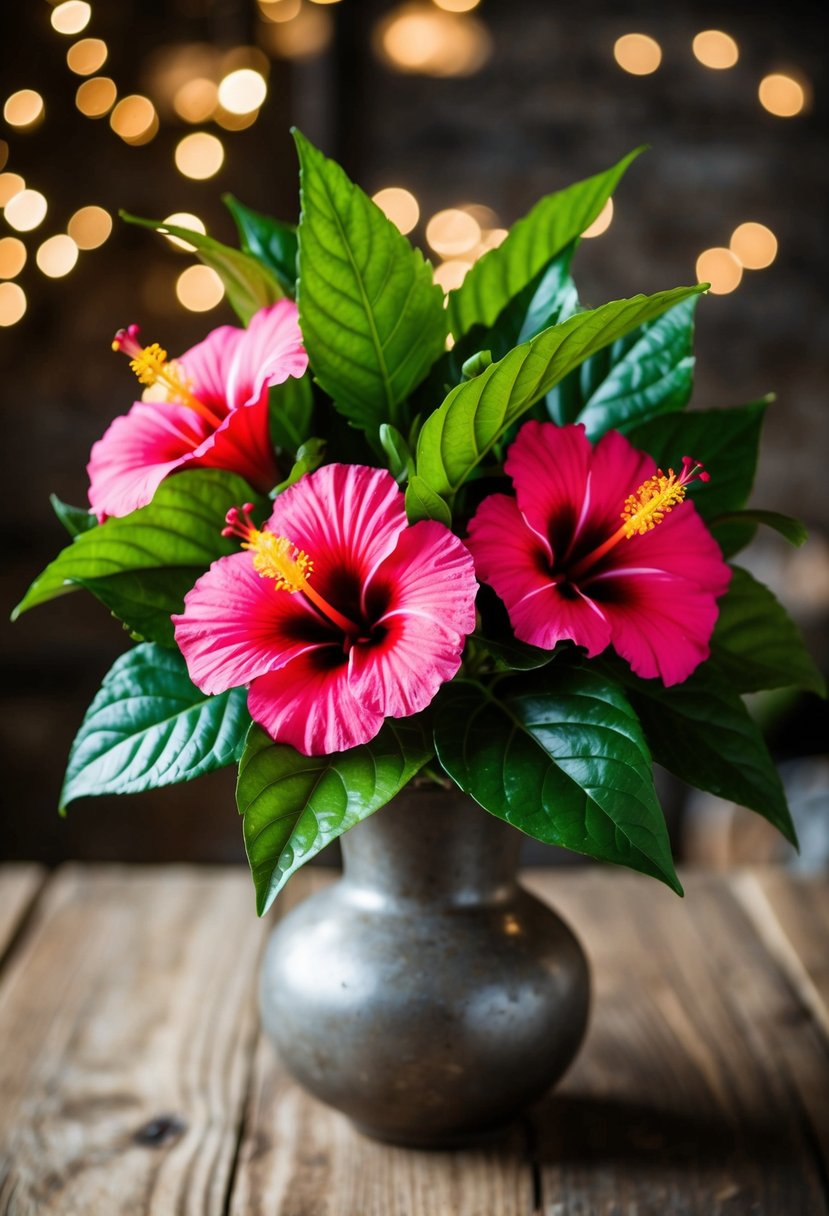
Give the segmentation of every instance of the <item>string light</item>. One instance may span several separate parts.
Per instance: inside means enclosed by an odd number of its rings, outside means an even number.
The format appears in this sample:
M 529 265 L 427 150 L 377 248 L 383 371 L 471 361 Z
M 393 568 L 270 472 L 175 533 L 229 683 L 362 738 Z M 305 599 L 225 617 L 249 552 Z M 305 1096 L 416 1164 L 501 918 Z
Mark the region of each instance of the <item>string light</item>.
M 224 295 L 224 287 L 220 278 L 211 268 L 201 265 L 194 265 L 183 271 L 176 281 L 176 294 L 179 301 L 189 311 L 199 312 L 211 310 L 220 303 Z
M 213 176 L 218 172 L 224 162 L 224 147 L 219 138 L 211 134 L 203 132 L 196 132 L 181 139 L 175 149 L 175 164 L 182 175 L 197 180 L 204 180 Z
M 458 209 L 446 209 L 435 214 L 429 221 L 426 227 L 426 240 L 434 251 L 444 257 L 465 253 L 475 247 L 481 240 L 482 235 L 480 225 L 468 212 Z
M 30 128 L 43 118 L 44 112 L 44 101 L 41 94 L 31 89 L 23 89 L 11 95 L 5 103 L 3 113 L 5 120 L 9 125 L 19 128 Z
M 139 146 L 147 143 L 156 135 L 159 129 L 158 115 L 152 102 L 147 97 L 140 95 L 129 95 L 118 102 L 110 117 L 110 126 L 125 142 L 133 146 Z
M 39 268 L 47 277 L 54 278 L 64 277 L 74 268 L 78 259 L 78 247 L 72 238 L 65 234 L 59 234 L 49 238 L 40 245 L 36 253 L 36 262 Z
M 434 281 L 442 287 L 445 293 L 460 287 L 472 265 L 470 261 L 459 259 L 452 259 L 442 263 L 434 271 Z
M 102 118 L 113 108 L 117 98 L 117 87 L 110 77 L 98 76 L 85 81 L 79 86 L 76 92 L 76 107 L 88 118 Z
M 757 222 L 746 222 L 735 228 L 730 241 L 730 250 L 745 269 L 754 270 L 764 269 L 771 265 L 775 259 L 778 248 L 777 238 L 769 228 Z
M 0 173 L 0 207 L 5 207 L 11 199 L 25 189 L 25 181 L 23 177 L 18 174 L 10 172 Z
M 89 250 L 100 247 L 108 238 L 112 232 L 113 222 L 108 212 L 99 206 L 93 205 L 88 205 L 77 210 L 71 217 L 67 226 L 67 232 L 81 250 Z
M 218 103 L 218 87 L 214 81 L 205 77 L 196 77 L 182 84 L 175 93 L 173 99 L 173 106 L 177 115 L 186 122 L 199 123 L 207 121 L 213 114 Z
M 0 240 L 0 279 L 13 279 L 19 274 L 25 265 L 27 258 L 27 252 L 26 247 L 22 241 L 14 237 L 5 237 Z
M 238 115 L 246 115 L 261 108 L 267 94 L 267 83 L 260 73 L 250 68 L 241 68 L 231 72 L 222 79 L 218 87 L 218 102 L 228 113 Z
M 190 213 L 175 213 L 165 217 L 163 224 L 188 229 L 206 235 L 206 226 L 200 218 Z M 194 252 L 196 247 L 190 243 L 176 236 L 162 233 L 171 245 L 179 249 L 189 252 Z
M 223 129 L 231 131 L 240 131 L 248 128 L 254 124 L 259 116 L 260 111 L 256 110 L 242 115 L 231 113 L 218 106 L 213 116 L 213 120 Z
M 742 268 L 738 260 L 730 250 L 722 247 L 708 249 L 700 254 L 696 263 L 697 282 L 709 282 L 711 294 L 728 294 L 736 289 L 742 279 Z
M 618 38 L 614 45 L 614 57 L 618 65 L 628 73 L 641 76 L 652 74 L 659 68 L 662 58 L 662 52 L 659 43 L 650 36 L 637 33 L 631 33 Z
M 793 117 L 801 112 L 805 105 L 805 90 L 799 82 L 791 77 L 781 73 L 775 73 L 765 77 L 759 85 L 758 94 L 761 105 L 770 113 L 778 117 Z
M 377 53 L 398 71 L 445 77 L 471 75 L 485 65 L 492 52 L 492 41 L 487 27 L 474 17 L 463 16 L 414 1 L 394 10 L 377 25 L 374 39 Z
M 14 325 L 24 316 L 27 306 L 27 300 L 24 292 L 18 284 L 10 282 L 0 283 L 0 326 L 5 327 Z
M 67 52 L 67 65 L 76 75 L 87 76 L 99 70 L 107 60 L 108 50 L 106 43 L 102 40 L 97 38 L 86 38 L 72 45 Z
M 17 231 L 30 231 L 39 226 L 47 214 L 47 200 L 40 192 L 30 189 L 23 189 L 12 197 L 5 205 L 5 218 L 9 225 Z
M 51 24 L 56 31 L 65 35 L 74 35 L 81 32 L 87 25 L 91 17 L 91 5 L 83 0 L 66 0 L 54 8 L 51 15 Z
M 411 192 L 401 187 L 387 187 L 378 191 L 372 196 L 374 202 L 397 227 L 404 234 L 411 232 L 417 225 L 420 215 L 420 209 L 416 198 Z
M 608 198 L 599 214 L 590 226 L 581 234 L 583 238 L 591 239 L 599 236 L 606 232 L 612 222 L 614 211 L 614 206 L 612 198 Z
M 737 63 L 739 56 L 739 49 L 737 43 L 730 35 L 718 30 L 707 30 L 699 33 L 694 37 L 692 45 L 693 52 L 698 61 L 705 66 L 714 70 L 722 70 L 731 68 Z

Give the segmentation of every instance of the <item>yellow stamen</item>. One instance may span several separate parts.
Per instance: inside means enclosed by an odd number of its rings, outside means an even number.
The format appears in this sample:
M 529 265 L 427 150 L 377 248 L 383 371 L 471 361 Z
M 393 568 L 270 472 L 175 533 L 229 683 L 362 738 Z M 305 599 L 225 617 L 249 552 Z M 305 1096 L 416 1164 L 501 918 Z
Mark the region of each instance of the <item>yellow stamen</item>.
M 254 568 L 260 575 L 274 580 L 277 589 L 291 593 L 302 592 L 315 607 L 350 638 L 359 637 L 361 628 L 341 613 L 324 599 L 308 581 L 313 569 L 313 560 L 285 536 L 279 536 L 250 527 L 241 548 L 252 551 Z
M 130 360 L 130 367 L 138 378 L 140 383 L 148 387 L 158 384 L 165 389 L 170 400 L 194 410 L 213 427 L 218 427 L 222 420 L 193 393 L 192 384 L 186 380 L 180 368 L 174 363 L 169 362 L 167 353 L 157 342 L 144 347 L 127 351 L 134 356 Z M 121 349 L 114 342 L 114 349 Z
M 622 528 L 624 535 L 629 538 L 636 534 L 643 535 L 662 522 L 666 514 L 670 513 L 673 507 L 684 500 L 686 493 L 685 486 L 677 481 L 673 469 L 669 469 L 667 478 L 659 469 L 656 475 L 646 480 L 637 491 L 626 499 L 622 513 L 623 523 Z

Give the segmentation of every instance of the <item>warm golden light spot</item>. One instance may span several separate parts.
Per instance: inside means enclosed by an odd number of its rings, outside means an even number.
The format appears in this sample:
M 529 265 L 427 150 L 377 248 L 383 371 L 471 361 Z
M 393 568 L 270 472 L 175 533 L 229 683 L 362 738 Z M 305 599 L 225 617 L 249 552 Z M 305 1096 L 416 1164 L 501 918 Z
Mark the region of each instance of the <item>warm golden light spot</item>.
M 72 238 L 65 234 L 59 234 L 45 240 L 36 251 L 36 262 L 39 269 L 47 276 L 51 278 L 63 277 L 73 269 L 78 259 L 78 247 Z
M 318 5 L 325 6 L 341 2 L 341 0 L 311 0 L 311 3 L 314 3 Z
M 0 139 L 0 171 L 4 168 L 8 160 L 9 146 L 5 140 Z
M 190 213 L 173 213 L 164 219 L 164 224 L 191 230 L 206 235 L 206 226 L 200 218 Z M 195 246 L 179 237 L 163 233 L 170 244 L 178 249 L 190 252 L 195 250 Z
M 267 54 L 258 46 L 250 45 L 238 45 L 224 52 L 221 57 L 215 79 L 220 79 L 239 69 L 252 69 L 267 80 L 270 70 L 271 64 Z
M 37 227 L 45 218 L 47 211 L 47 200 L 41 193 L 30 189 L 23 189 L 10 198 L 5 207 L 5 218 L 9 225 L 17 231 L 30 231 Z
M 736 289 L 742 279 L 742 268 L 736 257 L 729 249 L 718 247 L 709 249 L 700 254 L 696 263 L 697 282 L 709 282 L 711 294 L 728 294 Z
M 176 281 L 176 294 L 180 303 L 189 311 L 200 312 L 212 309 L 220 303 L 224 295 L 224 287 L 220 278 L 211 268 L 201 265 L 194 265 L 183 271 Z
M 215 82 L 205 77 L 196 77 L 182 84 L 175 93 L 173 99 L 173 107 L 177 115 L 186 122 L 199 123 L 207 121 L 213 114 L 218 103 L 218 88 Z
M 261 73 L 249 68 L 241 68 L 231 72 L 222 79 L 218 87 L 218 102 L 229 114 L 245 115 L 257 110 L 262 106 L 267 94 L 267 84 Z
M 593 222 L 582 234 L 582 237 L 588 239 L 600 236 L 608 229 L 612 221 L 614 212 L 613 198 L 608 198 L 599 214 Z
M 76 107 L 86 116 L 92 118 L 100 118 L 104 116 L 111 110 L 117 99 L 117 89 L 113 80 L 108 77 L 94 77 L 82 83 L 76 93 Z
M 417 226 L 420 214 L 418 202 L 412 193 L 401 187 L 387 187 L 378 191 L 372 196 L 374 202 L 404 235 L 410 232 Z
M 434 271 L 434 281 L 442 287 L 445 293 L 460 287 L 472 265 L 470 261 L 459 259 L 452 259 L 442 263 Z
M 268 43 L 273 52 L 285 58 L 299 60 L 312 58 L 322 53 L 328 48 L 332 41 L 334 29 L 332 16 L 326 9 L 315 6 L 298 9 L 290 19 L 279 18 L 277 24 L 273 24 L 263 31 L 266 35 Z
M 148 142 L 158 133 L 159 121 L 154 105 L 147 97 L 140 95 L 129 95 L 118 102 L 110 117 L 110 126 L 125 142 L 133 146 L 139 146 Z
M 375 31 L 375 47 L 381 58 L 398 71 L 424 74 L 440 77 L 472 75 L 486 63 L 492 53 L 492 41 L 487 27 L 474 17 L 463 16 L 421 3 L 405 4 L 389 13 L 378 25 Z
M 499 217 L 493 208 L 484 204 L 474 203 L 463 203 L 458 209 L 465 212 L 477 221 L 482 231 L 489 229 L 494 229 L 498 227 L 500 223 Z
M 25 315 L 27 304 L 26 295 L 18 284 L 10 282 L 0 283 L 0 327 L 7 327 L 15 324 Z
M 107 60 L 108 50 L 106 43 L 102 40 L 97 38 L 86 38 L 72 45 L 67 52 L 67 63 L 71 71 L 78 75 L 87 76 L 99 70 Z
M 649 36 L 637 33 L 631 33 L 618 38 L 614 45 L 614 57 L 618 65 L 628 73 L 636 75 L 648 75 L 653 73 L 659 68 L 662 58 L 662 52 L 659 43 Z
M 22 241 L 14 237 L 5 237 L 0 240 L 0 279 L 13 279 L 18 275 L 25 265 L 27 257 L 26 247 Z
M 3 113 L 5 120 L 9 125 L 20 128 L 30 127 L 42 120 L 44 113 L 44 102 L 41 94 L 31 89 L 24 89 L 16 92 L 9 97 L 5 103 Z
M 259 0 L 260 12 L 267 22 L 280 23 L 292 21 L 300 13 L 302 6 L 302 0 Z
M 769 113 L 779 117 L 791 117 L 800 113 L 804 108 L 806 99 L 804 87 L 796 80 L 784 74 L 778 73 L 766 76 L 760 83 L 758 93 L 761 104 Z
M 258 118 L 261 111 L 257 110 L 241 115 L 231 113 L 218 106 L 213 116 L 214 122 L 223 129 L 230 131 L 240 131 L 252 127 Z
M 67 226 L 67 232 L 81 250 L 89 250 L 100 247 L 108 238 L 112 232 L 113 222 L 111 217 L 107 211 L 99 206 L 89 205 L 79 209 L 72 215 Z
M 204 132 L 196 132 L 181 139 L 175 148 L 175 165 L 184 176 L 197 180 L 204 180 L 213 176 L 220 170 L 224 160 L 224 148 L 220 138 Z
M 437 7 L 451 13 L 462 13 L 471 11 L 477 7 L 481 0 L 432 0 Z
M 757 222 L 745 222 L 737 227 L 733 233 L 730 242 L 730 250 L 744 268 L 752 270 L 764 269 L 771 265 L 775 259 L 778 248 L 777 238 L 769 228 Z
M 457 209 L 448 209 L 436 213 L 429 221 L 426 228 L 426 240 L 434 251 L 444 257 L 449 257 L 466 252 L 474 248 L 481 240 L 481 229 L 479 224 L 468 212 Z
M 504 241 L 508 235 L 508 230 L 504 228 L 494 228 L 483 232 L 481 241 L 473 252 L 473 259 L 476 260 L 491 250 L 500 246 Z
M 729 69 L 737 63 L 739 56 L 739 51 L 737 43 L 730 35 L 718 30 L 707 30 L 699 33 L 694 37 L 692 45 L 693 53 L 699 62 L 710 69 L 719 70 Z
M 87 25 L 91 17 L 91 5 L 84 0 L 66 0 L 54 8 L 51 15 L 51 24 L 56 31 L 65 35 L 73 35 L 81 32 Z
M 0 173 L 0 207 L 5 207 L 12 198 L 25 189 L 25 181 L 23 177 L 18 174 L 10 172 Z

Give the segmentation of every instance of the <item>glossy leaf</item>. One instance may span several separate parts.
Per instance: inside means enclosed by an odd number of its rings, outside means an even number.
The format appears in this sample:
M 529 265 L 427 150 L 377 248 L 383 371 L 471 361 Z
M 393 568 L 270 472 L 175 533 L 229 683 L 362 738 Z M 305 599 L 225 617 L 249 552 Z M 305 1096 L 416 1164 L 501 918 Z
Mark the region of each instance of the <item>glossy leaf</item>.
M 451 528 L 452 522 L 451 511 L 447 503 L 434 491 L 424 479 L 413 473 L 409 478 L 405 496 L 407 516 L 410 523 L 414 523 L 424 519 L 433 519 Z
M 272 271 L 286 294 L 292 297 L 295 295 L 297 272 L 298 240 L 296 226 L 279 221 L 264 215 L 246 206 L 229 194 L 224 194 L 222 200 L 235 221 L 243 251 L 259 260 Z
M 90 706 L 72 746 L 61 796 L 62 809 L 79 797 L 137 792 L 190 780 L 237 760 L 250 720 L 247 712 L 245 691 L 240 689 L 207 698 L 189 680 L 184 660 L 179 653 L 151 645 L 139 645 L 117 659 Z
M 396 428 L 384 423 L 379 429 L 379 441 L 387 460 L 389 470 L 399 485 L 406 482 L 413 467 L 413 459 L 408 445 L 404 437 Z
M 682 893 L 671 858 L 667 829 L 653 786 L 650 755 L 639 721 L 620 687 L 592 669 L 557 670 L 554 683 L 541 676 L 501 681 L 494 692 L 476 683 L 455 680 L 440 692 L 435 718 L 435 743 L 440 762 L 455 782 L 487 810 L 537 839 L 650 874 Z
M 448 308 L 451 332 L 459 339 L 476 325 L 491 326 L 506 305 L 528 285 L 545 265 L 586 230 L 600 212 L 629 165 L 642 152 L 641 148 L 629 154 L 611 169 L 549 195 L 539 201 L 525 217 L 515 223 L 503 243 L 483 256 L 471 269 L 458 289 L 449 294 Z
M 722 514 L 709 522 L 716 538 L 723 529 L 736 525 L 740 527 L 762 525 L 768 527 L 782 535 L 789 543 L 796 547 L 801 547 L 808 538 L 807 529 L 801 521 L 777 512 L 753 509 L 742 511 L 736 511 Z
M 447 327 L 442 290 L 433 284 L 431 267 L 383 213 L 344 173 L 299 133 L 295 132 L 301 167 L 300 270 L 298 301 L 301 326 L 313 373 L 339 410 L 357 426 L 374 435 L 383 422 L 404 428 L 403 403 L 444 349 Z
M 97 526 L 97 519 L 94 513 L 87 508 L 75 507 L 63 502 L 53 493 L 50 497 L 50 503 L 57 517 L 72 538 L 92 529 Z
M 265 913 L 291 874 L 338 836 L 379 809 L 400 791 L 432 755 L 417 719 L 388 720 L 376 738 L 366 744 L 327 756 L 305 757 L 288 745 L 275 743 L 257 724 L 252 725 L 239 766 L 237 805 L 243 820 L 245 844 L 256 891 L 258 913 Z
M 281 384 L 269 388 L 269 424 L 271 440 L 276 448 L 294 455 L 309 437 L 314 407 L 313 393 L 310 374 L 306 372 L 302 377 L 290 377 Z
M 185 566 L 134 570 L 102 577 L 76 580 L 77 584 L 87 590 L 109 609 L 112 615 L 121 622 L 134 640 L 152 642 L 168 647 L 175 647 L 174 629 L 171 616 L 182 611 L 184 598 L 201 571 Z
M 301 446 L 287 478 L 276 486 L 272 494 L 273 498 L 294 484 L 307 474 L 317 469 L 324 461 L 326 450 L 326 444 L 324 440 L 317 438 L 311 438 Z

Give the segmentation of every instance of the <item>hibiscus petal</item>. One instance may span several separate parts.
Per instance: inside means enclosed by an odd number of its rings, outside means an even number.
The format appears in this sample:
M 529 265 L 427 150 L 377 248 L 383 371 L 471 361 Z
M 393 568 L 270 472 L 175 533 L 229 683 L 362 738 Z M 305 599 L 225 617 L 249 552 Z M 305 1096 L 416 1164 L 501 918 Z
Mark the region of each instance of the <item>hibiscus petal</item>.
M 505 462 L 505 471 L 513 478 L 518 505 L 529 529 L 536 534 L 551 560 L 568 549 L 578 528 L 582 510 L 589 508 L 589 499 L 586 493 L 592 450 L 582 425 L 559 427 L 532 421 L 525 423 L 511 447 Z
M 601 573 L 632 568 L 656 569 L 692 582 L 716 597 L 722 596 L 729 585 L 730 569 L 723 559 L 719 548 L 698 513 L 693 503 L 686 501 L 673 508 L 660 525 L 645 533 L 622 541 L 603 558 L 600 564 Z
M 249 484 L 264 492 L 270 491 L 278 479 L 279 472 L 269 434 L 268 398 L 264 395 L 261 400 L 232 411 L 222 422 L 220 426 L 201 443 L 194 453 L 194 463 L 199 467 L 210 467 L 230 470 L 245 478 Z
M 242 331 L 229 366 L 226 382 L 227 401 L 232 409 L 260 399 L 267 386 L 280 384 L 290 377 L 302 377 L 308 365 L 308 356 L 303 346 L 296 303 L 289 300 L 280 300 L 269 307 L 259 310 L 252 318 L 247 329 Z
M 195 395 L 205 404 L 212 408 L 219 407 L 223 415 L 232 405 L 227 389 L 235 354 L 246 333 L 243 329 L 233 326 L 221 326 L 211 331 L 206 338 L 174 361 L 184 370 L 185 379 L 191 382 Z
M 291 745 L 304 755 L 316 755 L 336 753 L 367 742 L 378 734 L 383 724 L 383 715 L 364 703 L 352 690 L 347 662 L 330 665 L 330 652 L 319 651 L 298 656 L 281 669 L 252 681 L 248 696 L 248 707 L 252 717 L 276 740 Z

